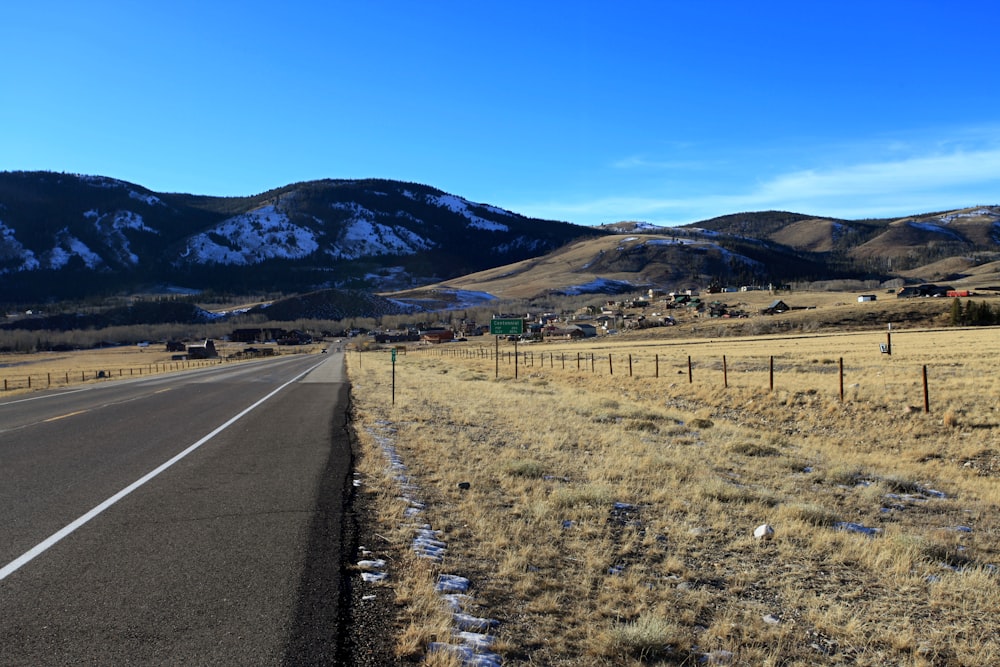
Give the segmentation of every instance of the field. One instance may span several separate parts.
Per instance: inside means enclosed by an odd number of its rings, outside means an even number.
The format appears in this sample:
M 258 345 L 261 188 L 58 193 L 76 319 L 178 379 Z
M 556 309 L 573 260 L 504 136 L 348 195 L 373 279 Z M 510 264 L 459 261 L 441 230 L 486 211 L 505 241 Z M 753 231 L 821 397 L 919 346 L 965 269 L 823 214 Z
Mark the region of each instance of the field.
M 612 337 L 565 344 L 519 344 L 516 380 L 512 344 L 503 342 L 496 360 L 493 338 L 399 351 L 394 369 L 388 352 L 349 352 L 354 428 L 362 453 L 357 464 L 360 494 L 378 509 L 379 522 L 366 545 L 373 560 L 384 559 L 385 581 L 367 584 L 372 595 L 392 597 L 396 608 L 399 656 L 435 665 L 460 664 L 460 646 L 478 645 L 483 665 L 496 653 L 505 664 L 572 665 L 713 664 L 756 665 L 1000 665 L 1000 485 L 1000 340 L 995 329 L 898 329 L 892 331 L 892 355 L 881 353 L 887 331 L 716 338 L 701 330 L 694 338 Z M 434 589 L 442 574 L 468 579 L 468 597 L 448 598 Z
M 243 349 L 246 345 L 218 342 L 217 348 L 220 358 L 201 360 L 175 360 L 176 353 L 165 351 L 164 344 L 154 344 L 147 347 L 129 346 L 116 346 L 99 349 L 62 352 L 38 352 L 30 354 L 14 353 L 0 354 L 0 388 L 6 396 L 47 388 L 62 388 L 86 384 L 147 376 L 153 374 L 186 370 L 222 363 L 222 359 Z M 284 347 L 280 353 L 309 352 L 318 351 L 318 346 Z

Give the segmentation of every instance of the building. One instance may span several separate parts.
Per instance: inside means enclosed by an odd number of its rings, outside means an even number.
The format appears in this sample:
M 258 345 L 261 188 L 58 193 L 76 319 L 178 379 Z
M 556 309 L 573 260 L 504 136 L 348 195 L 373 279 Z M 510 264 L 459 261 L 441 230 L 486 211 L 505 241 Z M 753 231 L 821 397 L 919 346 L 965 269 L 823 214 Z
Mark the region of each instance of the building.
M 207 339 L 204 343 L 188 345 L 187 348 L 187 357 L 192 360 L 197 359 L 205 359 L 216 358 L 219 356 L 214 345 L 214 343 L 211 339 Z
M 420 341 L 425 343 L 438 344 L 449 341 L 454 340 L 454 332 L 449 329 L 433 329 L 422 332 L 420 336 Z
M 788 312 L 791 308 L 784 302 L 780 300 L 775 300 L 766 308 L 762 310 L 762 314 L 770 315 Z

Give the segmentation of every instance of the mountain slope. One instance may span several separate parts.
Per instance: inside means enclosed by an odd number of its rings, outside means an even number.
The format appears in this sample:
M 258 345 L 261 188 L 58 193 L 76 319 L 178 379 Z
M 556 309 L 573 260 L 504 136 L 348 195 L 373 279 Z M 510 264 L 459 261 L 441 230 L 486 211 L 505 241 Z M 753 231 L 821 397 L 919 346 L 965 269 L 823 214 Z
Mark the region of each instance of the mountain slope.
M 799 281 L 846 279 L 881 281 L 900 277 L 912 282 L 939 280 L 961 281 L 964 276 L 977 283 L 1000 282 L 995 268 L 1000 252 L 996 231 L 1000 224 L 1000 207 L 982 207 L 897 220 L 844 221 L 784 212 L 741 213 L 670 229 L 631 221 L 601 226 L 616 236 L 580 240 L 547 255 L 449 280 L 425 289 L 410 290 L 393 296 L 412 302 L 449 290 L 471 291 L 503 298 L 530 298 L 546 294 L 611 293 L 643 290 L 649 287 L 674 290 L 703 289 L 713 284 L 721 286 L 761 285 Z
M 162 283 L 235 291 L 258 289 L 301 291 L 323 287 L 380 288 L 420 284 L 544 254 L 575 238 L 602 234 L 599 230 L 553 221 L 532 219 L 485 204 L 478 204 L 424 185 L 383 180 L 325 180 L 294 184 L 249 197 L 212 197 L 154 192 L 137 185 L 104 177 L 35 172 L 0 172 L 0 287 L 25 299 L 74 297 L 126 290 L 141 284 Z

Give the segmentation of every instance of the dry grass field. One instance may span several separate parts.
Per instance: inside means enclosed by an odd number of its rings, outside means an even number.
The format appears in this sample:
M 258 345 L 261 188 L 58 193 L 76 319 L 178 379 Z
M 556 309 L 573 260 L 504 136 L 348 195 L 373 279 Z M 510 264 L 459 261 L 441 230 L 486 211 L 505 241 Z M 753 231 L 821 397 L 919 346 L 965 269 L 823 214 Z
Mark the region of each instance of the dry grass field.
M 1000 664 L 1000 340 L 996 329 L 894 330 L 891 356 L 880 352 L 886 331 L 841 334 L 676 339 L 617 337 L 562 344 L 521 345 L 516 380 L 512 344 L 502 343 L 498 371 L 492 339 L 409 350 L 397 356 L 394 403 L 388 352 L 349 352 L 355 430 L 363 454 L 358 461 L 359 489 L 379 507 L 379 529 L 366 545 L 372 557 L 386 560 L 387 580 L 369 585 L 372 594 L 393 596 L 399 610 L 398 653 L 431 665 L 461 664 L 458 649 L 431 650 L 443 643 L 460 644 L 459 628 L 489 631 L 463 637 L 466 644 L 493 642 L 477 665 L 496 653 L 507 664 L 542 665 L 977 665 Z M 468 597 L 446 598 L 434 588 L 443 573 L 469 579 Z M 762 523 L 773 527 L 768 540 L 753 537 Z M 923 370 L 926 365 L 929 412 L 924 411 Z
M 110 381 L 203 367 L 222 363 L 220 359 L 178 361 L 173 359 L 176 353 L 166 352 L 163 343 L 147 347 L 121 346 L 98 349 L 63 352 L 40 352 L 29 354 L 12 353 L 0 354 L 0 396 L 8 396 L 40 389 L 69 387 L 89 383 Z M 231 344 L 217 341 L 216 346 L 220 357 L 225 358 L 247 346 L 241 344 Z M 301 351 L 318 351 L 318 346 L 305 346 Z M 287 348 L 286 352 L 299 351 L 301 348 Z

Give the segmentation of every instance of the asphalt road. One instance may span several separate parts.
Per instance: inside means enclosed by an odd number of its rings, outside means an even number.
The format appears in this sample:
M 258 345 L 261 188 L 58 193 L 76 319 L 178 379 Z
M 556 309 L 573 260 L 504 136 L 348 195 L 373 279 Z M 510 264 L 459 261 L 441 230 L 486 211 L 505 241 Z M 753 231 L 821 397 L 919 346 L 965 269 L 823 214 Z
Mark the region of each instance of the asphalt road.
M 168 664 L 223 665 L 338 664 L 347 662 L 341 637 L 346 619 L 341 578 L 341 518 L 351 466 L 351 450 L 346 428 L 348 393 L 341 354 L 296 356 L 0 400 L 0 665 L 126 665 Z

